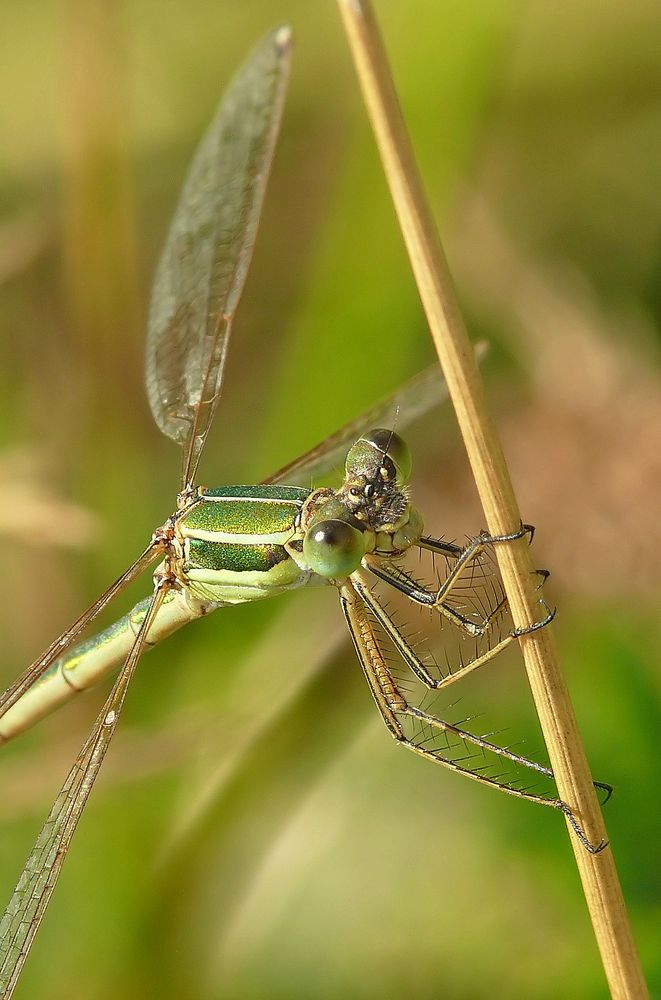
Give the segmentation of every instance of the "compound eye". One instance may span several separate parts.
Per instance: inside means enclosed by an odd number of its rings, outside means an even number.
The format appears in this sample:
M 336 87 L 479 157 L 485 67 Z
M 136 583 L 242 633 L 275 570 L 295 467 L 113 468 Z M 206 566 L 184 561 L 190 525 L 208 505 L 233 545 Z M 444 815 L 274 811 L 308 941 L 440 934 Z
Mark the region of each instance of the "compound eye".
M 368 479 L 385 478 L 395 481 L 400 486 L 407 482 L 411 474 L 412 462 L 410 451 L 404 440 L 399 435 L 388 429 L 376 428 L 363 435 L 351 448 L 346 458 L 346 473 L 349 478 L 362 475 Z M 380 470 L 385 470 L 385 475 Z
M 305 560 L 312 571 L 325 578 L 344 578 L 357 569 L 365 552 L 365 534 L 345 521 L 337 519 L 330 519 L 316 523 L 308 529 L 303 541 L 303 552 Z
M 392 431 L 386 444 L 387 450 L 387 456 L 394 464 L 396 471 L 396 476 L 398 484 L 402 485 L 408 481 L 410 477 L 412 469 L 412 457 L 408 446 L 402 437 Z

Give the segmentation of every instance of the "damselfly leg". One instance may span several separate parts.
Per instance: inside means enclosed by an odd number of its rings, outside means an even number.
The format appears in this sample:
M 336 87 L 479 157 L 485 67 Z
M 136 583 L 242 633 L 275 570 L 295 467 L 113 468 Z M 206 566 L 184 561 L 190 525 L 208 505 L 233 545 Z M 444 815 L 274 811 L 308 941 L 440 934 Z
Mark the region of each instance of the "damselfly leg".
M 598 853 L 606 846 L 605 842 L 591 844 L 570 807 L 557 796 L 552 769 L 492 741 L 493 733 L 477 734 L 466 728 L 471 718 L 451 721 L 412 702 L 404 682 L 398 677 L 396 664 L 387 652 L 384 637 L 388 639 L 399 658 L 428 691 L 438 694 L 446 687 L 483 666 L 515 638 L 511 630 L 505 638 L 496 640 L 491 648 L 464 663 L 459 669 L 435 676 L 374 593 L 364 575 L 354 574 L 340 592 L 341 605 L 359 659 L 372 694 L 387 728 L 398 743 L 417 754 L 485 784 L 523 799 L 553 807 L 565 815 L 584 847 L 591 853 Z M 506 610 L 506 604 L 497 599 L 497 612 L 489 618 L 492 625 Z M 548 790 L 536 790 L 541 778 Z M 462 579 L 460 572 L 454 576 L 455 584 Z M 610 794 L 609 786 L 595 784 Z M 464 561 L 461 567 L 465 570 L 470 561 Z M 448 546 L 445 554 L 456 553 Z M 492 581 L 496 598 L 497 585 Z M 462 628 L 457 620 L 453 625 Z

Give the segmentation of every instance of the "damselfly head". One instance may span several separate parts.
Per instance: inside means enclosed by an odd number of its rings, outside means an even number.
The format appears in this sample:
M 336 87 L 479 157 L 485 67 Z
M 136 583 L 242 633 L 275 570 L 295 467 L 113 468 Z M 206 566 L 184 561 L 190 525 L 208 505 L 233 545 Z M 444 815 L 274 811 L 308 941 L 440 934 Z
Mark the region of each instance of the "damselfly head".
M 406 515 L 409 501 L 406 483 L 410 475 L 412 462 L 409 450 L 402 438 L 391 430 L 378 428 L 362 436 L 349 450 L 345 464 L 346 480 L 338 493 L 352 513 L 375 531 L 396 527 Z

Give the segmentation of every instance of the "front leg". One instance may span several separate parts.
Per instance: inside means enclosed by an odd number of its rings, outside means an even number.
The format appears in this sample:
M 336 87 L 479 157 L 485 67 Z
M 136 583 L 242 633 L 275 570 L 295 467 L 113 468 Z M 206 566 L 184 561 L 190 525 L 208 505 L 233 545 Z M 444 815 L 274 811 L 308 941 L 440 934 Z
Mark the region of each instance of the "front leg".
M 463 548 L 452 543 L 423 536 L 417 544 L 420 549 L 431 551 L 454 561 L 440 587 L 434 592 L 413 579 L 405 570 L 393 563 L 386 562 L 371 554 L 365 558 L 365 564 L 372 573 L 397 589 L 411 600 L 438 612 L 471 637 L 478 638 L 485 635 L 507 606 L 507 600 L 504 594 L 498 602 L 492 606 L 481 621 L 473 621 L 449 603 L 449 599 L 464 575 L 480 566 L 480 556 L 489 546 L 512 541 L 535 533 L 532 526 L 522 524 L 521 529 L 509 535 L 493 536 L 484 532 L 469 541 Z M 536 630 L 550 623 L 556 612 L 548 607 L 544 599 L 540 597 L 540 603 L 546 613 L 542 619 L 526 629 L 512 629 L 509 638 L 514 638 Z M 546 570 L 537 570 L 537 574 L 545 581 L 549 575 Z

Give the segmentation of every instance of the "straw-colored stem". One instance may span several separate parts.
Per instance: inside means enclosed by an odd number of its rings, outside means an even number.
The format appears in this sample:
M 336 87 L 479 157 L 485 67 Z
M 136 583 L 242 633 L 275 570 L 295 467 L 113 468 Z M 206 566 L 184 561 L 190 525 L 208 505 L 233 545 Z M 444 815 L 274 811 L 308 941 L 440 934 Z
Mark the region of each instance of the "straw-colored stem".
M 338 0 L 351 51 L 429 326 L 462 433 L 490 533 L 500 535 L 517 531 L 521 518 L 498 437 L 489 414 L 467 333 L 457 305 L 440 241 L 424 193 L 370 0 Z M 607 837 L 565 682 L 560 670 L 550 627 L 523 636 L 520 642 L 531 689 L 561 798 L 570 806 L 590 841 L 594 844 Z M 611 994 L 617 998 L 643 998 L 648 997 L 610 847 L 595 855 L 588 852 L 570 829 L 570 836 Z M 542 613 L 527 540 L 495 546 L 515 626 L 524 629 L 537 620 Z

